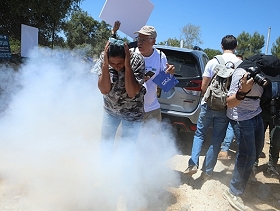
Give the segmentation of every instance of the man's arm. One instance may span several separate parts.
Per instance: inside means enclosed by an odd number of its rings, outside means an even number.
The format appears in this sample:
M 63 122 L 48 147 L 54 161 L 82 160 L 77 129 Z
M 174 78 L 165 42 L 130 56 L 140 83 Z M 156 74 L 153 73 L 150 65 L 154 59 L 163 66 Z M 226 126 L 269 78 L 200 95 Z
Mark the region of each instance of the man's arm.
M 113 36 L 111 37 L 116 39 L 116 32 L 118 31 L 121 24 L 121 22 L 119 21 L 115 21 L 114 25 L 111 31 L 112 35 Z
M 109 93 L 111 89 L 111 85 L 109 69 L 109 65 L 107 53 L 109 46 L 109 42 L 107 42 L 107 43 L 104 50 L 104 56 L 100 58 L 100 64 L 102 66 L 97 68 L 101 68 L 101 75 L 99 76 L 98 83 L 98 87 L 101 93 L 103 94 L 107 94 Z
M 204 95 L 209 84 L 211 80 L 211 78 L 209 77 L 204 76 L 202 82 L 201 87 L 202 95 Z
M 227 98 L 227 106 L 228 108 L 232 108 L 238 106 L 245 97 L 251 90 L 252 86 L 253 86 L 254 82 L 253 78 L 250 78 L 248 81 L 247 78 L 248 73 L 246 73 L 240 80 L 240 86 L 237 92 L 228 97 Z

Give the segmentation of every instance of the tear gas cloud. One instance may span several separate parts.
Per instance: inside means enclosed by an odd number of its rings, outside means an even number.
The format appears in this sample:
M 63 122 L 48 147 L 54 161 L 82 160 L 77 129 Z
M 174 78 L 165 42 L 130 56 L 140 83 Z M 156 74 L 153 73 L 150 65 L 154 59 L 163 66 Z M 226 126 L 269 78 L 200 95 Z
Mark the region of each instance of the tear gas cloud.
M 160 127 L 156 122 L 152 122 L 140 132 L 139 138 L 136 144 L 126 143 L 117 137 L 114 150 L 107 154 L 100 156 L 99 143 L 103 112 L 103 101 L 102 96 L 97 87 L 97 75 L 90 72 L 93 65 L 70 52 L 58 50 L 54 51 L 42 48 L 32 56 L 16 71 L 4 66 L 0 68 L 1 94 L 0 138 L 0 209 L 9 207 L 20 210 L 56 210 L 60 211 L 83 210 L 135 210 L 149 207 L 153 210 L 164 210 L 168 205 L 165 197 L 169 186 L 179 184 L 178 174 L 167 166 L 168 160 L 177 153 L 174 137 L 167 126 L 160 134 Z

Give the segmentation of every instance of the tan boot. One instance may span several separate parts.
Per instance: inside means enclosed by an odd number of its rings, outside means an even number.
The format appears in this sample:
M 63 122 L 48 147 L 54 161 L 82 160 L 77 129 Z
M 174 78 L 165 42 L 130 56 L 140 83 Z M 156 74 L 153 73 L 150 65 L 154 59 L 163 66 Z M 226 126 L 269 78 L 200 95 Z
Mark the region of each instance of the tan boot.
M 220 151 L 220 153 L 218 155 L 218 159 L 221 160 L 227 160 L 231 158 L 228 156 L 228 152 L 226 151 Z

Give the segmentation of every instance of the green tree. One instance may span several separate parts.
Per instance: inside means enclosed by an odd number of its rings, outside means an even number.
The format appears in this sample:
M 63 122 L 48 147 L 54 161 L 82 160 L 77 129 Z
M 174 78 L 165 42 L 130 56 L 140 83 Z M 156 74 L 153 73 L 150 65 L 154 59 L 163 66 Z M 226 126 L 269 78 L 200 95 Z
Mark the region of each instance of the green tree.
M 98 26 L 98 29 L 95 36 L 96 36 L 97 43 L 95 43 L 94 48 L 93 55 L 99 55 L 104 49 L 104 47 L 106 43 L 107 42 L 109 37 L 111 37 L 111 26 L 104 21 L 101 21 Z
M 103 21 L 99 22 L 90 17 L 87 12 L 81 10 L 77 10 L 72 14 L 71 19 L 65 23 L 64 27 L 64 31 L 67 42 L 67 44 L 71 49 L 76 48 L 83 48 L 87 46 L 90 46 L 88 54 L 93 55 L 99 55 L 104 49 L 106 42 L 111 35 L 110 25 Z
M 78 10 L 73 13 L 70 20 L 65 23 L 63 27 L 67 43 L 68 46 L 72 49 L 80 45 L 85 44 L 91 44 L 93 47 L 97 41 L 96 36 L 98 29 L 99 22 L 93 19 L 92 17 L 88 16 L 88 13 L 80 10 Z
M 39 35 L 38 39 L 40 45 L 52 46 L 55 44 L 59 44 L 64 40 L 58 35 L 61 31 L 62 26 L 66 18 L 72 13 L 70 12 L 79 8 L 79 3 L 83 0 L 27 0 L 12 0 L 14 1 L 6 0 L 1 0 L 0 7 L 0 33 L 6 34 L 11 38 L 18 40 L 20 40 L 21 32 L 21 24 L 23 24 L 38 28 L 39 30 Z
M 192 46 L 199 45 L 203 44 L 203 42 L 200 38 L 200 26 L 196 26 L 191 24 L 186 24 L 182 29 L 182 35 L 181 35 L 184 42 L 183 46 L 186 48 L 188 48 L 192 49 L 194 47 Z
M 272 43 L 271 54 L 278 57 L 279 59 L 280 57 L 280 37 L 277 38 L 275 43 Z
M 166 45 L 167 44 L 169 46 L 180 47 L 180 40 L 179 40 L 176 38 L 169 38 L 167 39 L 169 40 L 165 41 L 158 43 L 160 45 Z
M 255 54 L 261 53 L 261 50 L 264 46 L 265 41 L 264 40 L 264 36 L 259 34 L 260 33 L 256 32 L 251 36 L 250 34 L 243 31 L 237 38 L 238 44 L 236 52 L 236 54 L 240 54 L 241 55 L 245 58 L 249 57 Z
M 15 54 L 21 53 L 20 52 L 20 48 L 21 44 L 20 46 L 20 41 L 16 39 L 10 38 L 12 39 L 9 39 L 10 48 L 12 53 Z
M 204 50 L 204 51 L 207 55 L 209 58 L 210 59 L 211 59 L 215 56 L 217 55 L 221 55 L 223 53 L 221 51 L 207 48 L 205 49 Z

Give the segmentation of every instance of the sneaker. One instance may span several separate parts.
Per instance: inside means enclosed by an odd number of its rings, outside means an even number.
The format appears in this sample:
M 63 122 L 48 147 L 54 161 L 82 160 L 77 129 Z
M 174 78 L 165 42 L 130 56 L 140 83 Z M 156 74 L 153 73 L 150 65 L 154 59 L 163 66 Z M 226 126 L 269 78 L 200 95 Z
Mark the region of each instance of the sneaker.
M 212 177 L 213 176 L 206 173 L 207 172 L 202 172 L 200 178 L 204 181 L 210 180 Z
M 276 167 L 270 166 L 269 166 L 267 170 L 267 171 L 270 176 L 270 177 L 275 178 L 279 178 L 279 172 L 274 168 Z
M 223 195 L 224 198 L 227 199 L 231 206 L 232 206 L 236 209 L 240 211 L 244 211 L 248 209 L 247 208 L 244 204 L 242 200 L 239 196 L 235 196 L 228 191 L 230 190 L 228 190 L 224 192 Z
M 226 151 L 220 151 L 220 153 L 218 155 L 218 159 L 221 160 L 227 160 L 231 158 L 228 156 L 228 152 Z
M 188 168 L 183 172 L 188 175 L 192 175 L 196 173 L 197 173 L 198 169 L 198 167 L 196 166 L 188 166 Z

